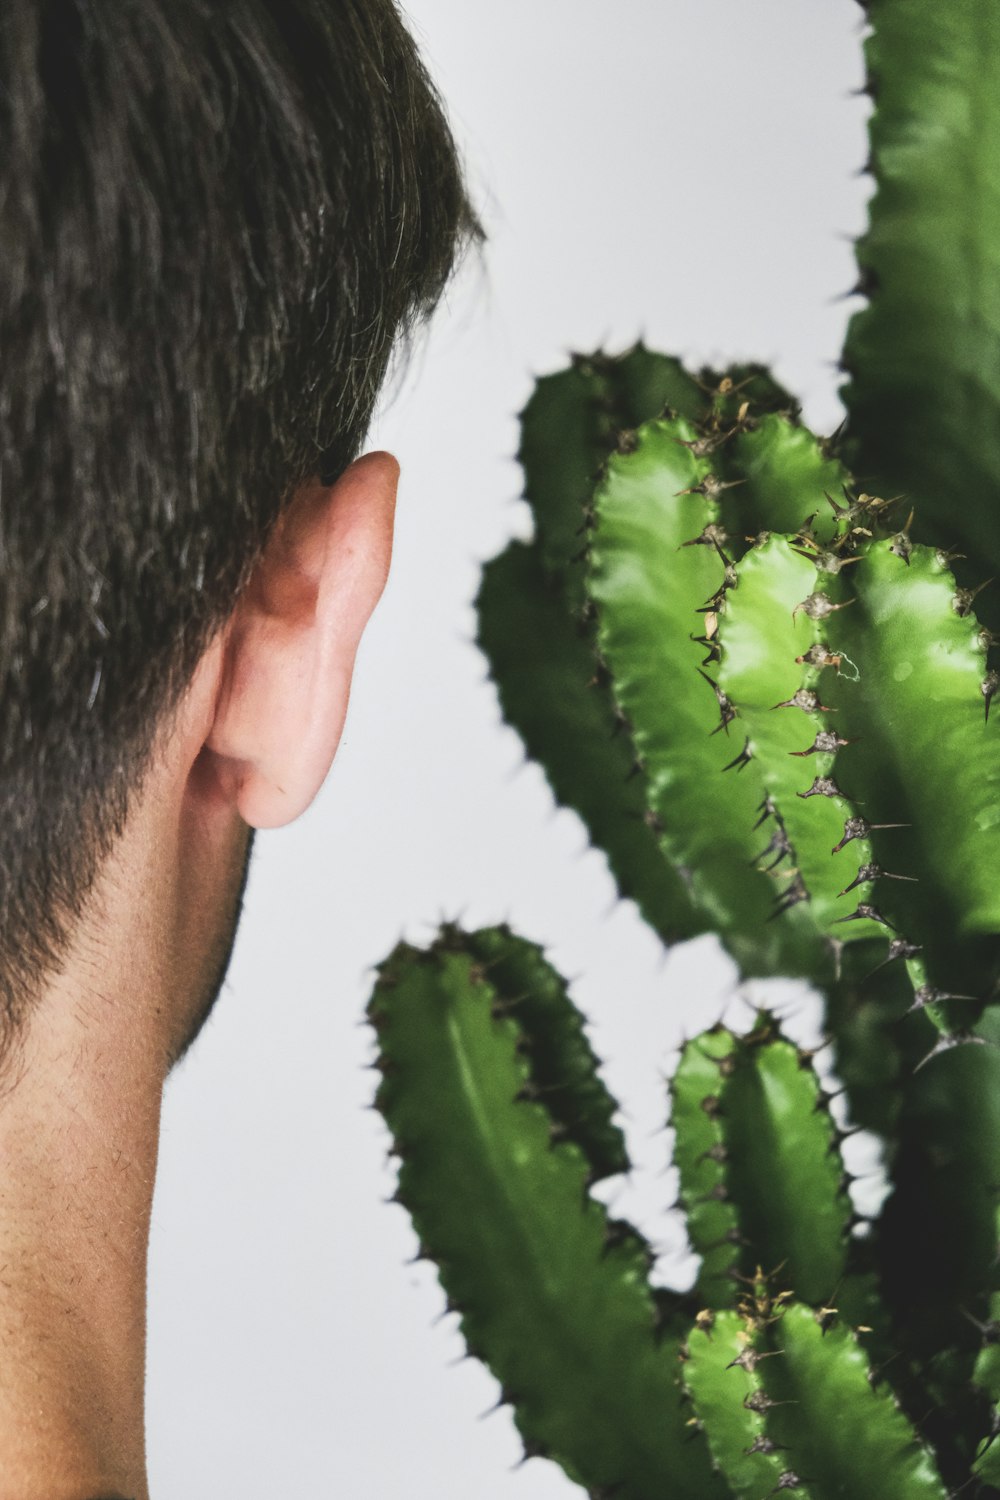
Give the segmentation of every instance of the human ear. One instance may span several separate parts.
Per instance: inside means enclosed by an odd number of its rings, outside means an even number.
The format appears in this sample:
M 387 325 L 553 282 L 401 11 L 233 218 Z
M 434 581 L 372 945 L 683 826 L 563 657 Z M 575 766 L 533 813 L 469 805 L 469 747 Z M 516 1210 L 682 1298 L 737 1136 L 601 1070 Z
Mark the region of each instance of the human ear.
M 399 466 L 392 454 L 374 451 L 353 462 L 332 486 L 315 481 L 300 488 L 279 520 L 253 574 L 234 609 L 223 640 L 213 721 L 204 745 L 220 787 L 250 827 L 264 829 L 289 824 L 310 805 L 328 774 L 343 730 L 357 645 L 385 585 L 390 561 Z

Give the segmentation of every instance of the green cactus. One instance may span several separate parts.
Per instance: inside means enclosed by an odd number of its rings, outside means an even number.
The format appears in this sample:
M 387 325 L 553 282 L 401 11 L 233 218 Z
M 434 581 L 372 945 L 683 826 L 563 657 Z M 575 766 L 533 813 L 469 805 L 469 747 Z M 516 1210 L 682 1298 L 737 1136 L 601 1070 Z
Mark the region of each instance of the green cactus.
M 496 1374 L 529 1454 L 551 1457 L 591 1496 L 630 1500 L 798 1494 L 820 1500 L 1000 1495 L 1000 711 L 989 713 L 1000 680 L 988 583 L 1000 562 L 1000 16 L 983 0 L 871 0 L 867 44 L 875 193 L 858 257 L 868 305 L 850 321 L 843 361 L 848 421 L 829 439 L 808 432 L 793 400 L 760 365 L 694 372 L 639 345 L 616 357 L 598 351 L 539 381 L 523 413 L 520 455 L 536 533 L 487 565 L 479 596 L 479 635 L 507 717 L 607 858 L 618 887 L 666 944 L 714 930 L 747 978 L 801 977 L 821 991 L 848 1123 L 838 1122 L 811 1063 L 764 1010 L 745 1036 L 716 1026 L 686 1043 L 669 1083 L 680 1201 L 700 1270 L 686 1294 L 653 1284 L 651 1248 L 591 1195 L 594 1184 L 629 1169 L 615 1110 L 567 987 L 538 948 L 503 927 L 468 933 L 449 923 L 426 952 L 401 944 L 382 966 L 369 1009 L 383 1075 L 376 1096 L 401 1160 L 398 1191 L 474 1353 Z M 870 1220 L 852 1206 L 840 1143 L 856 1127 L 881 1138 L 891 1191 Z

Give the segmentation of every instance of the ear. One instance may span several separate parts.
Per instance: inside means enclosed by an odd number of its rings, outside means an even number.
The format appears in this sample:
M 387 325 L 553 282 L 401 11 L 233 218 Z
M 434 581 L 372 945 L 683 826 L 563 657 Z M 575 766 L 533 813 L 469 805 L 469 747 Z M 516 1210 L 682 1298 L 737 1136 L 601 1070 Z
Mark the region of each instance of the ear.
M 274 828 L 292 822 L 312 803 L 330 768 L 343 730 L 356 651 L 363 631 L 385 585 L 390 562 L 399 465 L 391 454 L 376 451 L 355 461 L 331 487 L 314 482 L 300 488 L 278 522 L 253 575 L 235 607 L 223 642 L 213 723 L 204 744 L 219 783 L 246 823 L 254 828 Z

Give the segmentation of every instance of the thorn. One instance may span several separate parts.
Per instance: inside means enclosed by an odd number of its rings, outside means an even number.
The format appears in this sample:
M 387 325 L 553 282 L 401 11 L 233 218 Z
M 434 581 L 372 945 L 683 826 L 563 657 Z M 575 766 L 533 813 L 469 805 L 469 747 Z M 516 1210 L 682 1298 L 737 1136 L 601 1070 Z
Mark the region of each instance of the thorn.
M 797 690 L 789 700 L 785 700 L 772 706 L 772 710 L 783 707 L 797 707 L 808 713 L 819 711 L 832 712 L 836 710 L 820 703 L 818 693 L 814 690 L 803 687 Z
M 913 1070 L 914 1075 L 935 1057 L 960 1045 L 970 1044 L 987 1045 L 985 1038 L 968 1033 L 956 1033 L 941 1036 L 936 1044 L 916 1066 Z
M 805 612 L 810 619 L 815 620 L 825 619 L 832 613 L 847 607 L 857 601 L 852 599 L 839 604 L 832 602 L 826 594 L 820 591 L 815 591 L 793 608 L 792 615 L 793 621 L 800 610 Z
M 700 437 L 693 440 L 684 440 L 676 437 L 672 440 L 679 445 L 686 447 L 696 457 L 706 457 L 725 440 L 725 434 L 715 434 Z
M 779 825 L 765 849 L 754 859 L 748 863 L 752 866 L 760 867 L 760 861 L 776 851 L 776 856 L 770 865 L 765 868 L 765 873 L 772 871 L 785 858 L 793 852 L 791 844 L 783 826 Z
M 979 593 L 993 582 L 995 578 L 991 578 L 978 585 L 975 589 L 958 588 L 952 599 L 952 608 L 962 618 L 971 611 L 972 604 Z
M 720 723 L 711 731 L 712 735 L 724 729 L 728 735 L 728 726 L 737 716 L 737 712 L 730 699 L 714 680 L 709 677 L 702 669 L 698 668 L 699 673 L 712 688 L 717 700 L 720 710 Z
M 797 797 L 804 799 L 817 795 L 829 797 L 842 797 L 843 794 L 833 779 L 827 776 L 817 776 L 809 788 L 805 791 L 796 793 Z
M 806 652 L 795 658 L 796 664 L 805 664 L 819 667 L 832 666 L 839 672 L 842 655 L 831 651 L 825 643 L 817 642 Z
M 788 752 L 789 754 L 802 757 L 816 753 L 834 753 L 839 749 L 858 742 L 859 737 L 849 738 L 842 737 L 834 731 L 821 730 L 817 734 L 812 746 L 805 750 Z
M 769 1493 L 773 1495 L 781 1491 L 786 1491 L 802 1489 L 807 1482 L 791 1469 L 782 1473 L 775 1487 Z
M 708 472 L 699 483 L 675 493 L 674 498 L 690 494 L 702 494 L 711 499 L 715 499 L 723 490 L 743 484 L 747 480 L 722 481 L 713 474 Z
M 854 912 L 846 916 L 836 919 L 835 922 L 840 923 L 856 920 L 870 920 L 885 926 L 895 931 L 891 923 L 873 906 L 867 903 L 859 903 Z
M 767 794 L 764 799 L 758 806 L 758 810 L 761 814 L 753 825 L 754 831 L 761 826 L 770 817 L 776 814 L 776 807 L 769 794 Z
M 735 767 L 740 771 L 752 758 L 749 737 L 747 737 L 743 748 L 737 756 L 722 768 L 723 772 Z
M 985 722 L 988 722 L 991 700 L 1000 685 L 1000 674 L 995 670 L 991 669 L 980 684 L 980 690 L 984 698 L 985 716 Z
M 779 1444 L 766 1435 L 762 1434 L 757 1437 L 751 1445 L 742 1451 L 746 1454 L 761 1453 L 772 1454 L 778 1451 L 787 1451 L 787 1445 Z
M 906 939 L 897 937 L 890 940 L 886 957 L 865 976 L 866 981 L 888 964 L 900 958 L 907 959 L 914 957 L 923 951 L 922 945 L 910 943 Z
M 796 871 L 789 887 L 778 897 L 775 909 L 771 912 L 766 920 L 771 921 L 801 902 L 810 899 L 809 893 L 805 885 L 800 872 Z
M 914 992 L 914 999 L 906 1014 L 924 1009 L 929 1005 L 951 1000 L 973 1001 L 979 998 L 974 996 L 942 992 L 931 985 L 926 983 L 915 987 Z
M 748 1345 L 740 1354 L 726 1365 L 726 1369 L 739 1367 L 751 1374 L 763 1359 L 786 1353 L 783 1349 L 767 1351 L 758 1351 Z
M 895 874 L 885 871 L 876 862 L 869 862 L 861 866 L 855 879 L 837 894 L 841 896 L 852 890 L 861 883 L 872 881 L 882 878 L 887 878 L 906 881 L 912 883 L 919 883 L 918 878 Z
M 902 530 L 893 537 L 888 548 L 889 552 L 901 558 L 908 567 L 910 564 L 910 559 L 913 549 L 913 544 L 908 535 L 915 511 L 911 508 L 910 514 L 906 523 Z
M 515 1471 L 521 1467 L 530 1459 L 534 1457 L 548 1457 L 549 1449 L 544 1443 L 529 1438 L 524 1440 L 524 1452 L 521 1458 L 512 1468 L 511 1472 Z
M 907 827 L 912 826 L 906 823 L 891 823 L 875 824 L 869 823 L 864 817 L 857 816 L 846 819 L 842 838 L 831 850 L 832 855 L 839 852 L 847 843 L 856 838 L 865 838 L 872 830 Z
M 728 535 L 722 526 L 714 522 L 709 522 L 698 536 L 692 538 L 679 545 L 683 547 L 689 547 L 697 545 L 713 545 L 721 551 L 728 539 Z M 678 442 L 683 441 L 675 438 Z

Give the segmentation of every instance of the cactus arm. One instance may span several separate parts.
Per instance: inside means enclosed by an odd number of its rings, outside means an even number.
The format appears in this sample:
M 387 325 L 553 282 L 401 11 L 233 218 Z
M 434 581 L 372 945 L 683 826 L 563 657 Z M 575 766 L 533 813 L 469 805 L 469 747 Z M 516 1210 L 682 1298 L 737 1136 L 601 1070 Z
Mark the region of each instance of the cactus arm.
M 781 861 L 787 861 L 789 892 L 806 892 L 806 910 L 818 936 L 861 938 L 880 935 L 878 924 L 862 919 L 848 927 L 836 925 L 854 910 L 860 897 L 840 894 L 873 857 L 867 838 L 857 839 L 839 857 L 830 853 L 840 842 L 847 820 L 857 817 L 858 808 L 836 789 L 834 754 L 806 754 L 818 737 L 836 730 L 836 717 L 823 712 L 820 668 L 801 661 L 823 637 L 823 624 L 801 608 L 803 601 L 825 591 L 813 561 L 798 552 L 795 539 L 771 534 L 746 554 L 736 567 L 736 585 L 728 589 L 718 628 L 723 655 L 718 678 L 747 729 L 750 748 L 772 810 L 766 829 L 780 829 L 779 848 L 764 855 L 780 871 Z
M 595 1166 L 577 1141 L 565 1138 L 541 1096 L 536 1097 L 518 1012 L 490 983 L 484 963 L 468 952 L 453 929 L 426 954 L 401 945 L 382 968 L 368 1011 L 379 1037 L 382 1078 L 376 1097 L 401 1157 L 398 1197 L 410 1213 L 424 1253 L 434 1259 L 471 1349 L 496 1375 L 530 1453 L 552 1457 L 577 1482 L 593 1489 L 610 1486 L 622 1500 L 657 1500 L 673 1488 L 693 1500 L 714 1500 L 726 1493 L 712 1471 L 703 1439 L 691 1436 L 679 1404 L 680 1325 L 673 1331 L 668 1293 L 653 1293 L 646 1278 L 650 1252 L 633 1229 L 609 1221 L 605 1209 L 585 1191 Z
M 712 732 L 728 727 L 724 706 L 698 671 L 698 649 L 691 639 L 698 612 L 723 584 L 723 565 L 713 545 L 684 545 L 698 537 L 717 512 L 702 490 L 710 461 L 690 451 L 696 432 L 682 421 L 658 421 L 639 429 L 632 452 L 613 454 L 593 499 L 594 519 L 588 571 L 588 591 L 598 607 L 598 645 L 611 674 L 616 701 L 629 722 L 640 764 L 646 772 L 650 810 L 662 831 L 663 847 L 677 868 L 689 870 L 694 903 L 711 918 L 736 959 L 753 973 L 808 972 L 808 927 L 791 912 L 773 923 L 773 883 L 767 875 L 750 868 L 760 848 L 754 826 L 764 792 L 752 766 L 722 774 L 741 749 L 730 734 Z
M 812 1064 L 789 1042 L 776 1038 L 767 1022 L 738 1049 L 731 1075 L 725 1079 L 722 1094 L 722 1114 L 727 1152 L 726 1185 L 737 1212 L 744 1243 L 743 1272 L 752 1276 L 755 1266 L 783 1266 L 782 1280 L 800 1299 L 818 1305 L 834 1298 L 844 1274 L 846 1239 L 851 1206 L 843 1186 L 843 1168 L 833 1123 L 824 1105 Z
M 521 1055 L 529 1060 L 532 1092 L 544 1101 L 560 1139 L 573 1139 L 588 1158 L 591 1184 L 613 1175 L 629 1173 L 630 1165 L 621 1129 L 612 1122 L 618 1105 L 599 1078 L 597 1058 L 585 1034 L 582 1015 L 568 1001 L 565 982 L 544 957 L 541 947 L 522 938 L 515 938 L 508 927 L 485 928 L 466 935 L 451 924 L 442 927 L 442 942 L 455 941 L 481 968 L 498 997 L 493 1011 L 515 1013 L 521 1037 Z
M 662 856 L 657 838 L 645 821 L 646 795 L 642 773 L 633 774 L 634 750 L 616 718 L 609 694 L 595 678 L 597 667 L 590 629 L 570 617 L 558 584 L 546 577 L 536 547 L 515 542 L 485 567 L 477 603 L 480 645 L 489 660 L 505 718 L 519 732 L 529 755 L 541 764 L 556 798 L 581 816 L 593 843 L 604 851 L 621 894 L 635 900 L 644 918 L 668 942 L 703 931 L 681 877 Z
M 705 401 L 702 392 L 676 359 L 649 351 L 639 344 L 616 359 L 599 353 L 573 356 L 572 366 L 540 379 L 520 416 L 519 458 L 525 477 L 524 495 L 532 509 L 543 568 L 563 579 L 569 608 L 576 609 L 583 603 L 583 569 L 569 564 L 581 552 L 583 518 L 602 463 L 615 445 L 620 433 L 660 414 L 665 404 L 694 416 Z
M 955 611 L 956 586 L 950 570 L 931 548 L 915 547 L 906 566 L 884 541 L 872 546 L 856 581 L 864 614 L 870 625 L 867 681 L 870 702 L 880 713 L 880 741 L 891 754 L 901 781 L 915 783 L 921 806 L 922 860 L 918 875 L 935 886 L 935 902 L 951 892 L 962 904 L 954 913 L 961 934 L 1000 931 L 1000 887 L 995 874 L 1000 855 L 1000 756 L 997 751 L 997 726 L 985 719 L 982 686 L 986 673 L 986 655 L 975 616 Z
M 1000 918 L 1000 887 L 994 875 L 1000 855 L 1000 760 L 995 749 L 996 723 L 984 715 L 985 652 L 974 616 L 955 612 L 956 586 L 949 568 L 932 548 L 907 547 L 907 560 L 891 551 L 894 542 L 869 543 L 864 562 L 852 570 L 851 586 L 859 603 L 829 618 L 829 644 L 859 663 L 859 681 L 831 680 L 830 693 L 845 735 L 859 740 L 838 758 L 838 778 L 845 791 L 863 801 L 868 821 L 907 825 L 872 835 L 876 861 L 885 869 L 917 877 L 917 884 L 883 879 L 877 886 L 879 908 L 907 935 L 923 945 L 929 983 L 943 993 L 980 995 L 995 966 Z M 955 1024 L 976 1019 L 967 1002 L 954 1002 Z
M 876 1477 L 879 1500 L 946 1500 L 946 1491 L 928 1450 L 921 1444 L 887 1388 L 872 1388 L 869 1361 L 855 1334 L 841 1323 L 824 1329 L 809 1308 L 789 1303 L 771 1333 L 772 1347 L 783 1352 L 761 1364 L 766 1393 L 775 1404 L 768 1412 L 768 1435 L 787 1446 L 788 1465 L 806 1481 L 817 1500 L 840 1500 L 873 1494 Z
M 733 1035 L 720 1026 L 694 1038 L 685 1045 L 670 1082 L 671 1120 L 675 1133 L 674 1158 L 680 1181 L 679 1201 L 685 1213 L 689 1239 L 702 1261 L 693 1293 L 701 1305 L 716 1308 L 735 1303 L 737 1288 L 733 1273 L 739 1261 L 740 1238 L 737 1212 L 726 1185 L 726 1151 L 721 1114 L 725 1071 L 737 1045 Z
M 744 481 L 732 493 L 733 530 L 738 521 L 741 533 L 751 536 L 765 530 L 794 534 L 816 516 L 817 528 L 828 539 L 835 516 L 827 498 L 828 494 L 840 502 L 843 485 L 849 476 L 838 460 L 824 451 L 824 445 L 806 428 L 783 413 L 767 413 L 734 434 L 732 441 L 723 451 L 726 458 L 726 477 Z
M 704 1326 L 696 1326 L 688 1336 L 682 1368 L 684 1384 L 706 1437 L 713 1460 L 736 1495 L 756 1499 L 778 1492 L 787 1469 L 781 1453 L 766 1434 L 764 1393 L 751 1335 L 742 1316 L 734 1311 L 720 1311 Z M 795 1489 L 800 1496 L 809 1497 L 810 1490 L 803 1485 Z
M 859 287 L 871 301 L 850 319 L 842 363 L 850 378 L 841 392 L 850 417 L 844 454 L 865 487 L 889 496 L 903 490 L 916 505 L 919 535 L 986 560 L 990 572 L 1000 561 L 1000 215 L 1000 14 L 982 0 L 911 0 L 903 5 L 874 0 L 869 9 L 874 31 L 865 44 L 870 90 L 877 103 L 870 124 L 870 162 L 877 186 L 869 207 L 869 228 L 858 243 Z

